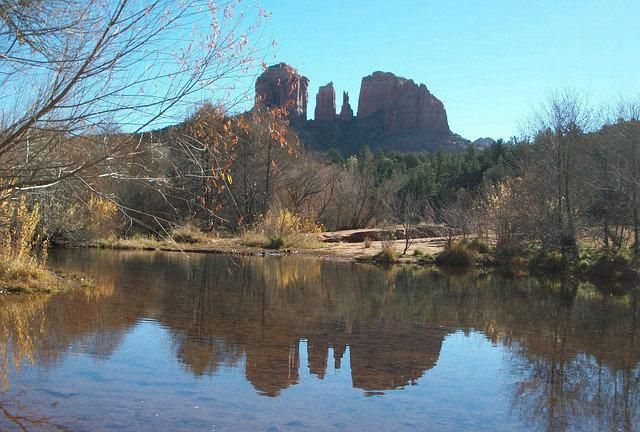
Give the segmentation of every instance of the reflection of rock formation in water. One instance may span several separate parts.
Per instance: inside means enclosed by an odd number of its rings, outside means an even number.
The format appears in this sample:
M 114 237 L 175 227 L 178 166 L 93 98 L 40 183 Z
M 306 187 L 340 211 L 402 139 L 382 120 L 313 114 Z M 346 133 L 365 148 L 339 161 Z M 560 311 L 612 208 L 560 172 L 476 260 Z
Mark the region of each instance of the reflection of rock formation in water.
M 289 344 L 275 343 L 269 340 L 265 340 L 247 348 L 246 355 L 246 376 L 256 389 L 266 396 L 277 396 L 280 391 L 294 384 L 298 383 L 300 362 L 299 353 L 299 345 L 296 341 Z
M 310 372 L 321 378 L 326 374 L 329 347 L 334 348 L 334 368 L 340 369 L 346 346 L 349 347 L 352 381 L 355 388 L 371 391 L 379 391 L 400 388 L 413 383 L 436 364 L 446 332 L 440 328 L 426 325 L 387 323 L 373 323 L 356 329 L 350 334 L 339 334 L 330 331 L 310 336 L 308 340 L 308 359 Z
M 328 362 L 328 353 L 330 345 L 329 338 L 324 335 L 314 336 L 309 337 L 307 345 L 308 357 L 308 364 L 310 372 L 322 379 L 325 376 Z
M 459 329 L 482 331 L 491 340 L 509 347 L 515 374 L 523 379 L 513 391 L 514 408 L 533 423 L 565 416 L 567 424 L 580 430 L 576 418 L 601 417 L 603 423 L 623 426 L 639 419 L 640 403 L 640 340 L 638 336 L 640 294 L 636 291 L 622 298 L 557 285 L 547 285 L 534 280 L 509 281 L 491 276 L 474 280 L 394 269 L 389 271 L 372 268 L 296 258 L 277 260 L 250 260 L 251 264 L 229 269 L 229 261 L 215 257 L 194 257 L 195 263 L 176 255 L 82 253 L 74 270 L 90 270 L 109 276 L 113 289 L 93 299 L 77 291 L 50 297 L 31 308 L 11 299 L 0 299 L 0 326 L 12 341 L 0 340 L 0 347 L 20 347 L 41 363 L 64 354 L 67 346 L 74 346 L 105 360 L 116 349 L 123 333 L 144 318 L 153 318 L 171 333 L 173 354 L 195 375 L 212 374 L 224 365 L 236 366 L 246 359 L 246 377 L 261 394 L 273 396 L 299 381 L 300 365 L 299 341 L 306 338 L 309 371 L 322 379 L 331 360 L 338 369 L 348 345 L 353 385 L 369 392 L 407 386 L 435 366 L 446 333 Z M 628 413 L 619 411 L 621 406 L 630 406 Z M 101 256 L 100 261 L 91 261 L 92 256 Z M 335 357 L 328 359 L 331 347 Z M 549 421 L 550 427 L 562 426 Z
M 434 367 L 439 356 L 445 333 L 443 329 L 421 326 L 407 326 L 403 329 L 390 330 L 387 326 L 377 325 L 364 330 L 355 336 L 350 344 L 351 366 L 353 383 L 354 387 L 366 390 L 388 390 L 406 386 L 414 382 L 426 372 Z

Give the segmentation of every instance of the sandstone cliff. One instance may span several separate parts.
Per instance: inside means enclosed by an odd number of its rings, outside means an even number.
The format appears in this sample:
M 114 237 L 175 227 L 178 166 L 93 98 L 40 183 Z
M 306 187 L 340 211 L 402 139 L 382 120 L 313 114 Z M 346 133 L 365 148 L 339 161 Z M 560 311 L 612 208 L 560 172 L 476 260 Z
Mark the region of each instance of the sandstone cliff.
M 284 63 L 280 63 L 269 67 L 263 72 L 257 80 L 255 85 L 256 95 L 256 104 L 262 104 L 268 107 L 283 106 L 288 110 L 288 116 L 289 120 L 292 125 L 300 125 L 305 123 L 307 119 L 308 85 L 309 81 L 306 77 L 300 75 L 296 69 Z
M 345 155 L 357 153 L 365 146 L 386 151 L 417 152 L 434 152 L 440 149 L 451 151 L 461 151 L 471 143 L 451 132 L 443 103 L 428 91 L 426 86 L 390 73 L 378 72 L 363 78 L 358 105 L 358 114 L 354 117 L 347 92 L 343 93 L 343 100 L 340 115 L 336 115 L 335 89 L 333 83 L 321 86 L 316 97 L 315 117 L 314 121 L 307 121 L 307 89 L 309 80 L 290 66 L 283 63 L 269 67 L 258 79 L 256 85 L 256 102 L 269 106 L 287 106 L 290 123 L 308 147 L 322 152 L 335 147 Z
M 314 118 L 319 121 L 334 121 L 336 118 L 336 96 L 334 87 L 332 81 L 326 85 L 320 87 L 316 99 L 315 115 Z
M 347 92 L 343 92 L 343 100 L 340 115 L 340 119 L 344 121 L 349 121 L 353 119 L 354 114 L 349 101 L 349 96 Z
M 445 135 L 450 134 L 446 113 L 442 102 L 430 93 L 424 84 L 418 85 L 411 80 L 396 76 L 392 73 L 374 72 L 373 74 L 363 78 L 360 93 L 357 116 L 360 118 L 368 116 L 377 112 L 383 112 L 385 129 L 394 132 L 403 132 L 413 134 L 425 133 L 435 135 Z

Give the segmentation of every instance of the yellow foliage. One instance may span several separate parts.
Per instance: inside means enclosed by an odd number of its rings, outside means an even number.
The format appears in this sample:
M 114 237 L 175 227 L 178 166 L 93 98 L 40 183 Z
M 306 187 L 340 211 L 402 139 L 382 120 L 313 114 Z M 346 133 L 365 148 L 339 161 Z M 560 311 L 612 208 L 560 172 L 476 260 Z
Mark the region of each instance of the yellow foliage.
M 5 255 L 18 258 L 22 260 L 35 257 L 36 251 L 42 248 L 41 236 L 37 235 L 37 229 L 40 222 L 40 210 L 39 205 L 29 206 L 26 201 L 25 197 L 21 197 L 18 201 L 5 201 L 0 204 L 0 247 L 2 247 L 2 254 Z
M 271 238 L 276 237 L 285 237 L 300 234 L 312 234 L 322 232 L 322 227 L 311 220 L 305 218 L 292 212 L 287 209 L 284 209 L 277 212 L 270 212 L 262 219 L 260 225 L 264 234 Z
M 58 277 L 36 261 L 33 257 L 22 258 L 15 256 L 10 256 L 3 253 L 0 256 L 0 291 L 3 292 L 49 292 L 61 289 L 61 282 Z
M 96 239 L 118 234 L 122 230 L 124 219 L 117 205 L 112 201 L 95 194 L 89 194 L 81 203 L 76 200 L 69 202 L 57 201 L 44 208 L 43 224 L 47 232 L 53 241 L 59 244 L 72 244 L 77 245 L 90 243 Z
M 263 244 L 270 248 L 276 249 L 289 246 L 308 247 L 313 247 L 315 240 L 313 234 L 317 234 L 323 232 L 323 227 L 312 220 L 301 216 L 286 209 L 282 209 L 278 211 L 271 211 L 266 214 L 249 234 L 245 236 L 245 244 Z M 255 237 L 261 238 L 257 242 Z
M 33 292 L 51 291 L 59 287 L 59 280 L 55 275 L 47 270 L 42 264 L 46 258 L 47 243 L 38 231 L 41 217 L 39 205 L 29 206 L 25 197 L 15 200 L 8 200 L 0 202 L 0 291 Z
M 89 198 L 88 206 L 92 213 L 96 213 L 101 216 L 111 216 L 117 213 L 118 209 L 115 203 L 98 196 L 94 195 Z

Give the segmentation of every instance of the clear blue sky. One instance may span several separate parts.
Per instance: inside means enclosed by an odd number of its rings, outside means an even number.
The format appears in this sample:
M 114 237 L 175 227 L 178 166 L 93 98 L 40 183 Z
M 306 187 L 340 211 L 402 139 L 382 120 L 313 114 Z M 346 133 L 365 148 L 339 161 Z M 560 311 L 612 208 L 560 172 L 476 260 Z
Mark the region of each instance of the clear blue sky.
M 553 89 L 569 87 L 589 94 L 592 103 L 609 102 L 620 95 L 633 96 L 640 94 L 640 0 L 590 1 L 586 0 L 334 0 L 264 0 L 262 5 L 274 14 L 264 33 L 277 39 L 276 54 L 267 58 L 267 63 L 288 62 L 311 80 L 309 113 L 312 118 L 318 86 L 334 81 L 339 101 L 342 90 L 349 91 L 355 111 L 361 78 L 376 70 L 389 71 L 426 85 L 445 105 L 452 130 L 469 139 L 487 136 L 507 138 L 519 132 L 518 126 Z

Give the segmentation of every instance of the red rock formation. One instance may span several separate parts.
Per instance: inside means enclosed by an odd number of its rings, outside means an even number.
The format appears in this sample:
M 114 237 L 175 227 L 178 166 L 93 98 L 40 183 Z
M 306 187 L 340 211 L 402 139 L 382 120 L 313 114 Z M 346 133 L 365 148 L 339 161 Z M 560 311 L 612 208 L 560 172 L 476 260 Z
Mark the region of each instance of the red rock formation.
M 255 85 L 256 95 L 256 105 L 262 104 L 268 107 L 287 106 L 289 120 L 291 124 L 300 124 L 306 122 L 307 118 L 307 110 L 308 94 L 307 90 L 309 81 L 306 77 L 302 76 L 292 67 L 284 63 L 280 63 L 269 67 L 263 72 L 257 80 Z
M 340 119 L 343 120 L 348 121 L 352 119 L 354 114 L 349 102 L 349 96 L 347 92 L 343 92 L 343 101 L 340 114 Z
M 316 97 L 315 120 L 324 121 L 334 121 L 336 118 L 336 98 L 335 91 L 332 81 L 326 85 L 320 87 Z
M 385 129 L 391 132 L 396 132 L 414 134 L 428 134 L 441 135 L 450 134 L 446 112 L 441 101 L 431 94 L 424 84 L 418 85 L 411 80 L 396 76 L 392 73 L 374 72 L 371 76 L 363 77 L 358 106 L 358 118 L 365 117 L 380 111 L 384 112 Z
M 256 106 L 265 105 L 269 107 L 286 106 L 290 122 L 294 130 L 309 148 L 320 151 L 336 148 L 346 155 L 360 152 L 364 144 L 383 151 L 434 152 L 440 149 L 459 151 L 469 146 L 470 142 L 451 132 L 448 125 L 447 115 L 442 102 L 430 93 L 426 86 L 390 73 L 376 72 L 362 79 L 357 117 L 349 103 L 349 95 L 344 93 L 340 115 L 336 115 L 335 90 L 332 82 L 320 88 L 317 95 L 314 121 L 307 122 L 307 92 L 309 80 L 287 64 L 282 63 L 268 67 L 256 82 Z

